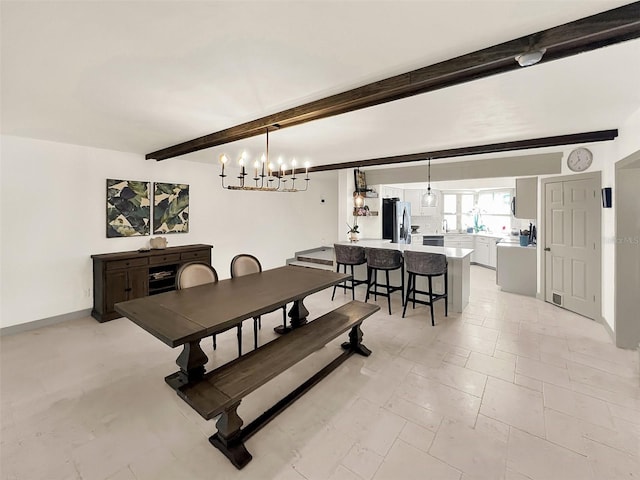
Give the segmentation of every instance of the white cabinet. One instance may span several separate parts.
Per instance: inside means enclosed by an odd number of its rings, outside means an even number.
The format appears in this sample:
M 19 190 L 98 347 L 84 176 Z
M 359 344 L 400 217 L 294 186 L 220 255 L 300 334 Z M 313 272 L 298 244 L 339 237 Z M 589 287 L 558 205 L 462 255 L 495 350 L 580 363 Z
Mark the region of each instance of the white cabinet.
M 494 268 L 496 267 L 496 262 L 497 238 L 483 235 L 470 235 L 450 234 L 445 236 L 445 247 L 473 249 L 470 259 L 471 263 Z
M 411 215 L 418 215 L 420 209 L 419 190 L 404 190 L 403 194 L 404 198 L 404 201 L 411 203 Z
M 400 188 L 390 187 L 392 186 L 381 185 L 381 194 L 382 198 L 399 198 L 402 202 L 404 199 L 404 190 Z
M 411 212 L 412 216 L 418 216 L 422 215 L 421 199 L 423 191 L 416 189 L 408 189 L 403 191 L 404 197 L 404 201 L 411 203 Z
M 459 244 L 458 239 L 459 235 L 445 235 L 444 238 L 444 246 L 446 247 L 455 248 L 459 248 Z
M 472 235 L 445 235 L 444 239 L 445 247 L 457 248 L 461 248 L 474 249 L 474 239 Z
M 475 239 L 475 259 L 472 254 L 471 261 L 484 266 L 495 268 L 496 266 L 496 258 L 497 240 L 495 237 L 483 236 L 477 236 Z
M 494 268 L 496 268 L 497 264 L 497 239 L 493 238 L 490 238 L 489 247 L 489 261 L 488 266 Z
M 513 213 L 516 218 L 525 219 L 537 219 L 537 199 L 538 177 L 526 177 L 524 178 L 516 178 L 515 208 Z
M 404 192 L 404 201 L 411 203 L 411 213 L 415 216 L 434 216 L 439 214 L 442 210 L 442 192 L 432 189 L 432 193 L 437 197 L 437 202 L 439 206 L 431 206 L 431 207 L 423 205 L 423 198 L 427 191 L 426 189 L 406 189 Z M 400 196 L 401 200 L 402 196 Z
M 482 265 L 489 265 L 489 238 L 485 237 L 475 237 L 475 245 L 474 254 L 472 254 L 471 261 Z M 473 257 L 475 253 L 475 258 Z

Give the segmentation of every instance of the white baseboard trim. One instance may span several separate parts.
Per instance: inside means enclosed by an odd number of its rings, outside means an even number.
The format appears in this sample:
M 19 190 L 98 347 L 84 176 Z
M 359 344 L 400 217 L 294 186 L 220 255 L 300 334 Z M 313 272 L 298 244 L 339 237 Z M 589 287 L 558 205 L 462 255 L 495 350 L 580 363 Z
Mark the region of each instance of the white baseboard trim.
M 609 324 L 606 320 L 601 314 L 599 317 L 598 315 L 598 322 L 602 324 L 612 340 L 615 346 L 616 340 L 615 333 Z
M 11 335 L 33 330 L 43 327 L 53 325 L 67 321 L 87 317 L 91 314 L 91 308 L 56 316 L 15 325 L 0 328 L 0 336 Z

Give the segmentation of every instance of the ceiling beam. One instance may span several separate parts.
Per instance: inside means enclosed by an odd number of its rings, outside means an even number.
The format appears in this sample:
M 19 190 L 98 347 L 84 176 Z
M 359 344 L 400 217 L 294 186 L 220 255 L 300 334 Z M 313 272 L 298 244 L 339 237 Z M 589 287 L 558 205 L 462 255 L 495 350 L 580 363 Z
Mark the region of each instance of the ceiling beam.
M 558 26 L 409 72 L 391 77 L 273 114 L 147 154 L 146 159 L 163 160 L 262 134 L 270 127 L 284 128 L 392 101 L 521 68 L 515 60 L 516 56 L 524 52 L 545 49 L 545 54 L 540 63 L 551 61 L 640 37 L 640 1 Z
M 528 149 L 597 142 L 614 140 L 618 135 L 618 129 L 597 131 L 523 140 L 473 146 L 462 147 L 419 153 L 408 154 L 355 161 L 315 166 L 308 169 L 309 173 L 314 172 L 367 167 L 421 161 L 425 161 L 429 159 L 448 158 Z M 295 173 L 304 173 L 304 169 L 297 169 Z

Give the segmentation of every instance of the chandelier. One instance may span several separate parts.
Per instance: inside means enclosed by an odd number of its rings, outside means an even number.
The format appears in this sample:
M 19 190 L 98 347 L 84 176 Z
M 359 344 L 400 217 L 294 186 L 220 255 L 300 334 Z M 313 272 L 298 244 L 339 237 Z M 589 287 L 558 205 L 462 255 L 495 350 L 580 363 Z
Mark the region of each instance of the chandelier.
M 297 163 L 293 158 L 291 162 L 291 167 L 289 170 L 281 158 L 275 166 L 269 159 L 269 127 L 266 128 L 266 154 L 263 154 L 260 159 L 256 159 L 253 165 L 253 177 L 245 178 L 249 175 L 248 168 L 249 158 L 244 150 L 238 161 L 240 171 L 237 177 L 238 181 L 238 185 L 225 185 L 225 167 L 229 160 L 226 154 L 222 153 L 219 158 L 222 168 L 220 176 L 222 181 L 222 187 L 231 190 L 266 191 L 288 192 L 290 193 L 306 191 L 310 180 L 308 172 L 309 168 L 309 162 L 305 162 L 304 167 L 304 188 L 296 188 L 296 181 L 300 179 L 296 175 L 302 173 L 302 169 L 296 169 Z M 276 125 L 270 128 L 280 128 Z M 286 175 L 290 170 L 290 176 Z

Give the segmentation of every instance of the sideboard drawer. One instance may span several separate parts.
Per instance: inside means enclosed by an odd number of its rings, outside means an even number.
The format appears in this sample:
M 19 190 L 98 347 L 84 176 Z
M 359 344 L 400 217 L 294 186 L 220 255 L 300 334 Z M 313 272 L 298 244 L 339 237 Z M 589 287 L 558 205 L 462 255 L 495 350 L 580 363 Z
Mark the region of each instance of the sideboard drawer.
M 106 265 L 106 270 L 111 270 L 127 268 L 139 266 L 143 266 L 148 265 L 148 258 L 136 258 L 124 260 L 107 262 Z
M 209 257 L 209 252 L 204 250 L 196 250 L 198 251 L 185 252 L 181 253 L 181 260 L 201 260 L 208 259 Z
M 172 254 L 161 255 L 150 257 L 149 262 L 152 265 L 157 265 L 167 263 L 176 262 L 180 260 L 180 253 Z

